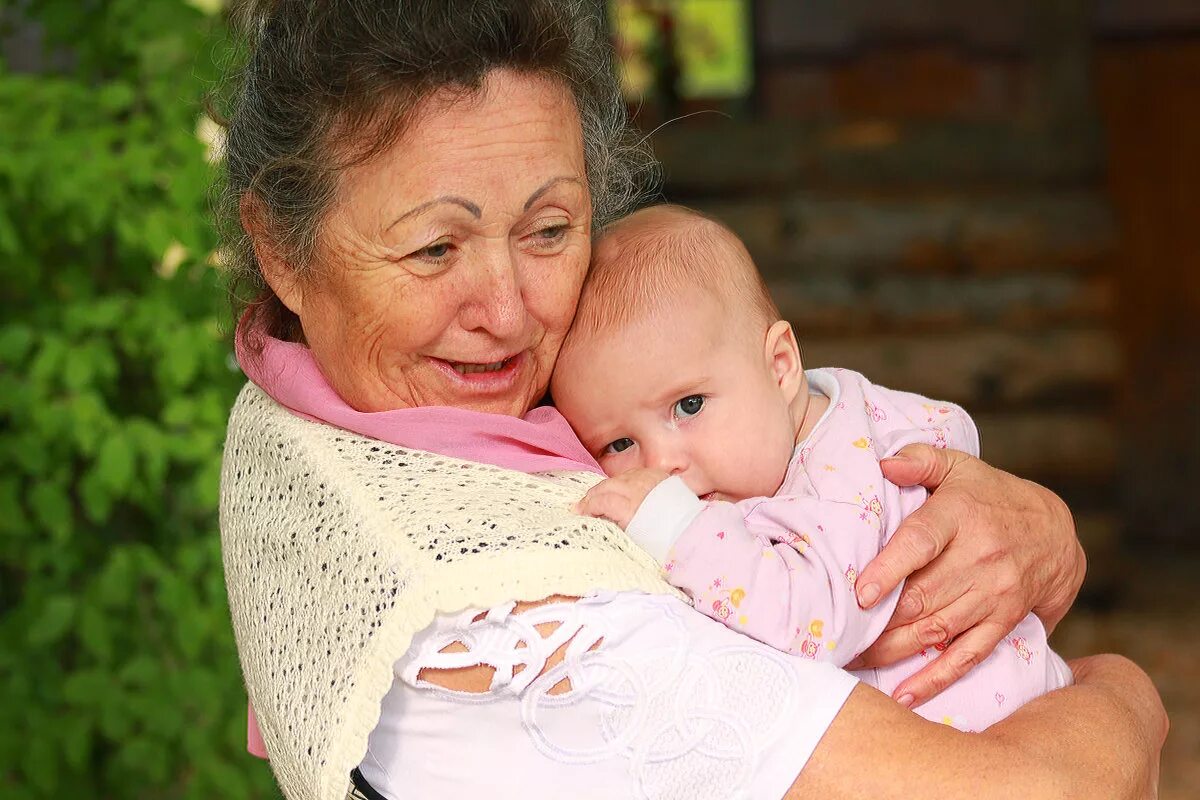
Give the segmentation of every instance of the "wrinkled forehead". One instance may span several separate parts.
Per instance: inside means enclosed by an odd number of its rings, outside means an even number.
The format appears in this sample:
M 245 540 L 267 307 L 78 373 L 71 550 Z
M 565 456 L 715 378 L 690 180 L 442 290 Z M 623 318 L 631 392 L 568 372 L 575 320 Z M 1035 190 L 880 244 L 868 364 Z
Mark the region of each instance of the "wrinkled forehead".
M 443 88 L 420 100 L 403 115 L 381 114 L 361 131 L 357 152 L 347 153 L 348 163 L 339 176 L 338 193 L 341 200 L 352 200 L 358 193 L 367 195 L 368 202 L 378 203 L 381 198 L 403 195 L 407 202 L 447 194 L 474 194 L 470 201 L 483 207 L 484 195 L 500 200 L 519 196 L 553 176 L 573 177 L 585 196 L 587 189 L 582 131 L 571 94 L 561 81 L 537 74 L 496 70 L 477 89 Z

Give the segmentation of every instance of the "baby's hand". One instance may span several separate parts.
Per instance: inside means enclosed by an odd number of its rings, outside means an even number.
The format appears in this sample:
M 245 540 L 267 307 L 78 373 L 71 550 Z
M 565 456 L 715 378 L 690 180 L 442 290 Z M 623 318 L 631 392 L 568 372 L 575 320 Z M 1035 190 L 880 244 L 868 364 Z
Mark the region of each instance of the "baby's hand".
M 646 468 L 638 468 L 604 480 L 592 487 L 576 505 L 576 513 L 609 519 L 625 529 L 651 490 L 661 482 L 670 476 L 664 471 Z

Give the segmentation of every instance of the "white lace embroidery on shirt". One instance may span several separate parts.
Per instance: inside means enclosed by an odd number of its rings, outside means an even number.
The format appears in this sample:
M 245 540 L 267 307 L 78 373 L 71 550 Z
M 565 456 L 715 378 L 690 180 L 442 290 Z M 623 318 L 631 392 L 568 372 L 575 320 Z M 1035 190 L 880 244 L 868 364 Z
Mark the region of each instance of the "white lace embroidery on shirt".
M 584 600 L 577 603 L 551 604 L 513 615 L 513 603 L 493 608 L 480 618 L 467 611 L 445 626 L 418 637 L 402 669 L 403 679 L 457 703 L 487 703 L 514 696 L 519 702 L 521 723 L 537 749 L 548 757 L 567 764 L 589 764 L 615 759 L 626 761 L 633 786 L 644 800 L 682 800 L 681 787 L 687 787 L 686 798 L 745 798 L 758 767 L 758 754 L 782 734 L 787 723 L 800 713 L 798 677 L 787 656 L 752 644 L 707 650 L 694 646 L 692 635 L 675 612 L 668 613 L 657 648 L 633 648 L 634 654 L 615 655 L 603 645 L 608 629 L 604 604 Z M 484 694 L 448 690 L 418 677 L 422 669 L 450 669 L 483 664 L 495 669 L 491 689 Z M 546 670 L 547 658 L 565 643 L 565 658 Z M 466 646 L 466 652 L 438 652 L 455 641 Z M 535 626 L 546 622 L 559 625 L 544 637 Z M 549 691 L 567 680 L 571 689 L 559 695 Z M 580 719 L 597 721 L 580 728 Z

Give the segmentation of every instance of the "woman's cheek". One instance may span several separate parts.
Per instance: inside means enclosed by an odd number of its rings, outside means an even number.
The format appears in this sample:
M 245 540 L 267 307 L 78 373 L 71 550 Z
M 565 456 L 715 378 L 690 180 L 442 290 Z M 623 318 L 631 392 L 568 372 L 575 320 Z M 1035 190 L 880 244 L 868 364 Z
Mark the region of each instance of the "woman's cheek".
M 578 241 L 573 242 L 555 259 L 550 273 L 555 281 L 560 300 L 568 304 L 571 312 L 568 318 L 573 317 L 574 309 L 587 272 L 590 259 L 590 241 L 584 237 L 578 237 Z

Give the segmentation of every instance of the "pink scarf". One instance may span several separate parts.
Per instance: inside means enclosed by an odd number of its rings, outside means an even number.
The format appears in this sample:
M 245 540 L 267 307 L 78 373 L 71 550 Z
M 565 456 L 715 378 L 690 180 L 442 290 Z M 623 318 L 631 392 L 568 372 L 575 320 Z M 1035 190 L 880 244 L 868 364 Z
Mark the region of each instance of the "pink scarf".
M 235 348 L 239 363 L 248 378 L 280 404 L 299 416 L 396 445 L 529 473 L 560 470 L 602 472 L 596 461 L 579 441 L 565 419 L 552 407 L 536 407 L 520 418 L 448 407 L 419 407 L 376 412 L 359 412 L 348 405 L 329 385 L 308 348 L 256 332 L 248 333 L 239 325 Z M 251 707 L 248 719 L 248 751 L 262 758 L 268 757 Z M 262 343 L 261 354 L 254 354 L 246 340 L 249 335 Z

